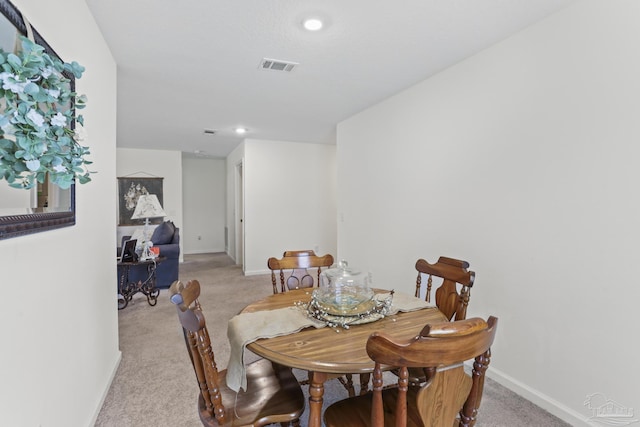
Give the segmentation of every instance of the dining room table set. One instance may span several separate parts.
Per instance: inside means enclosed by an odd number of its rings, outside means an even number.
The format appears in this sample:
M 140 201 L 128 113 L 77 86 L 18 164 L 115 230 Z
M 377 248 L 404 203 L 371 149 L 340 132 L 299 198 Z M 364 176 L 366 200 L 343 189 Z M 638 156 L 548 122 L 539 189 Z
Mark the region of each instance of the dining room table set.
M 244 360 L 245 349 L 275 363 L 309 372 L 309 427 L 320 427 L 321 423 L 324 388 L 324 382 L 338 374 L 361 374 L 361 395 L 375 366 L 365 350 L 367 340 L 372 333 L 380 331 L 391 332 L 400 339 L 409 339 L 416 336 L 427 323 L 437 323 L 449 320 L 433 304 L 402 292 L 373 288 L 370 274 L 363 274 L 352 269 L 345 263 L 340 263 L 337 268 L 324 271 L 319 287 L 298 289 L 269 296 L 246 307 L 229 321 L 227 332 L 230 344 L 230 357 L 227 368 L 227 385 L 237 392 L 246 390 L 247 384 Z
M 249 306 L 241 313 L 233 317 L 228 323 L 228 336 L 230 344 L 230 357 L 227 369 L 227 378 L 228 384 L 233 390 L 246 389 L 246 378 L 244 374 L 244 350 L 250 344 L 258 340 L 293 334 L 310 327 L 318 329 L 328 327 L 338 334 L 347 332 L 351 326 L 368 324 L 399 313 L 403 313 L 426 308 L 434 308 L 434 305 L 409 295 L 397 292 L 380 290 L 376 289 L 372 301 L 376 309 L 369 310 L 365 313 L 352 313 L 342 316 L 328 313 L 320 308 L 313 291 L 305 290 L 292 291 L 300 297 L 287 307 L 255 311 L 250 311 L 253 304 Z M 266 299 L 280 299 L 272 296 Z

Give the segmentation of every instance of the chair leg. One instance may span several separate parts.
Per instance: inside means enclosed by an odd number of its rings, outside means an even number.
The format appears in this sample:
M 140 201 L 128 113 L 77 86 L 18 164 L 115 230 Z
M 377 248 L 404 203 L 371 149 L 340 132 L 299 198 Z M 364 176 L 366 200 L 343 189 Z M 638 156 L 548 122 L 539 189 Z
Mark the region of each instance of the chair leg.
M 345 378 L 341 377 L 338 378 L 339 381 L 344 387 L 347 391 L 350 398 L 355 396 L 355 390 L 353 384 L 352 378 L 352 374 L 347 374 L 346 373 Z
M 364 374 L 360 374 L 360 395 L 364 395 L 365 394 L 369 391 L 369 386 L 370 376 L 369 372 Z

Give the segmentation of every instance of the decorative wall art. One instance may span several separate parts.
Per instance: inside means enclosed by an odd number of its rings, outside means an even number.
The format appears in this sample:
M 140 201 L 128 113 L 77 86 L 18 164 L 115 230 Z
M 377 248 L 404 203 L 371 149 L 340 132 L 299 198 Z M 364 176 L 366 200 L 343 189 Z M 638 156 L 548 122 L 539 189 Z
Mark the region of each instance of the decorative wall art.
M 133 177 L 118 177 L 119 209 L 119 220 L 118 225 L 123 226 L 141 225 L 144 221 L 131 219 L 136 207 L 138 199 L 141 195 L 148 194 L 155 194 L 161 204 L 164 208 L 163 197 L 163 178 Z M 153 218 L 148 221 L 152 224 L 158 224 L 162 222 L 164 218 Z
M 14 115 L 7 119 L 6 110 L 8 104 L 3 101 L 0 115 L 4 117 L 3 128 L 0 136 L 2 148 L 0 155 L 3 159 L 3 173 L 0 179 L 0 219 L 0 240 L 75 225 L 75 184 L 73 180 L 59 179 L 64 173 L 56 177 L 60 188 L 66 187 L 58 198 L 61 204 L 55 205 L 49 202 L 41 207 L 33 205 L 30 201 L 38 198 L 28 193 L 37 191 L 35 180 L 21 180 L 12 165 L 19 164 L 21 160 L 26 159 L 27 151 L 15 153 L 11 147 L 15 133 L 10 122 Z M 20 41 L 20 36 L 27 36 L 27 23 L 21 12 L 9 0 L 0 0 L 0 49 L 10 53 Z M 38 49 L 44 59 L 44 52 L 57 64 L 64 63 L 36 29 L 31 27 L 30 32 L 33 38 L 29 40 L 29 49 Z M 10 92 L 12 87 L 19 91 L 22 86 L 20 79 L 13 81 L 5 81 L 12 73 L 7 72 L 6 67 L 21 66 L 15 61 L 17 56 L 11 56 L 11 62 L 5 54 L 5 62 L 0 70 L 3 74 L 2 82 L 3 100 L 11 96 Z M 60 170 L 66 162 L 47 158 L 41 160 L 37 173 L 41 179 L 45 176 L 42 172 L 48 165 Z M 75 92 L 75 74 L 66 68 L 62 73 L 68 80 L 69 89 L 66 93 Z M 24 90 L 32 95 L 36 94 L 36 85 L 25 85 Z M 60 127 L 60 129 L 74 129 L 66 115 L 67 126 Z M 26 177 L 30 170 L 25 163 L 23 169 Z M 30 124 L 39 124 L 39 117 L 32 113 L 37 121 Z M 28 164 L 35 170 L 35 159 Z M 57 117 L 54 122 L 61 123 L 62 117 Z M 25 192 L 26 196 L 17 196 L 20 191 Z M 18 184 L 12 188 L 5 183 Z M 26 138 L 22 143 L 28 145 Z M 69 117 L 74 117 L 71 111 Z M 29 148 L 35 148 L 32 143 Z
M 85 68 L 75 61 L 68 63 L 62 61 L 53 51 L 49 51 L 36 39 L 35 34 L 27 19 L 22 15 L 20 21 L 25 26 L 27 37 L 17 33 L 20 29 L 7 19 L 3 20 L 10 32 L 6 34 L 0 33 L 0 157 L 0 180 L 6 180 L 9 186 L 21 189 L 31 189 L 38 183 L 42 184 L 47 180 L 63 189 L 69 189 L 77 180 L 81 185 L 92 180 L 87 165 L 93 163 L 84 157 L 90 154 L 89 147 L 81 145 L 85 135 L 82 127 L 84 120 L 82 114 L 76 114 L 76 110 L 85 108 L 86 96 L 75 93 L 75 79 L 81 78 Z M 10 3 L 2 1 L 3 16 L 8 18 L 11 12 Z

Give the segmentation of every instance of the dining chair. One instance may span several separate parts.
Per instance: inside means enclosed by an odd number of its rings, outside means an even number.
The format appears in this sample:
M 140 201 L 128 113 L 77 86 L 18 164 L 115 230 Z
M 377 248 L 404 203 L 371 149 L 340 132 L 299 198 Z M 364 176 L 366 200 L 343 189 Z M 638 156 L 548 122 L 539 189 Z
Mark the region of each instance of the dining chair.
M 332 266 L 334 262 L 333 256 L 329 254 L 321 256 L 317 256 L 313 250 L 290 250 L 284 252 L 282 258 L 279 259 L 274 257 L 269 258 L 267 264 L 271 272 L 272 285 L 274 294 L 282 293 L 292 289 L 309 288 L 320 285 L 320 276 L 323 270 Z M 350 396 L 354 396 L 355 392 L 352 374 L 335 374 L 330 377 L 337 379 L 347 391 Z M 361 390 L 366 390 L 368 386 L 368 378 L 361 376 Z M 304 380 L 299 383 L 305 385 L 309 384 L 308 380 Z M 277 276 L 279 277 L 280 289 L 278 289 L 278 281 Z M 311 268 L 316 270 L 310 272 Z M 315 279 L 313 274 L 315 271 Z
M 320 275 L 323 268 L 328 268 L 333 265 L 334 259 L 332 255 L 317 256 L 313 250 L 298 250 L 294 251 L 285 251 L 280 259 L 273 257 L 269 258 L 267 263 L 271 273 L 273 293 L 286 292 L 287 290 L 318 286 L 320 282 Z M 278 274 L 280 283 L 280 290 L 278 290 L 276 274 Z M 310 272 L 311 269 L 316 269 L 316 278 L 314 279 L 313 271 Z
M 299 418 L 304 411 L 305 403 L 302 390 L 290 368 L 273 364 L 265 359 L 260 359 L 246 366 L 247 382 L 246 391 L 235 392 L 226 385 L 226 370 L 218 371 L 204 316 L 198 300 L 200 293 L 200 285 L 197 280 L 193 280 L 184 285 L 178 280 L 169 287 L 170 301 L 176 305 L 178 317 L 182 327 L 188 353 L 194 369 L 199 388 L 198 403 L 199 416 L 204 426 L 218 427 L 263 426 L 279 422 L 283 426 L 299 426 Z
M 422 278 L 424 274 L 428 276 L 424 298 L 427 302 L 431 302 L 431 294 L 433 283 L 433 276 L 437 277 L 442 279 L 442 283 L 435 291 L 435 303 L 439 310 L 450 320 L 462 320 L 466 318 L 466 312 L 470 297 L 470 290 L 473 285 L 475 278 L 475 272 L 468 270 L 469 266 L 469 262 L 441 256 L 436 263 L 432 264 L 423 259 L 418 259 L 415 265 L 418 274 L 416 282 L 416 286 L 415 297 L 422 298 Z M 461 286 L 460 291 L 458 291 L 458 284 Z
M 423 298 L 428 302 L 432 302 L 431 293 L 433 286 L 433 275 L 443 280 L 435 291 L 435 303 L 439 310 L 450 320 L 462 320 L 466 319 L 466 313 L 470 297 L 470 289 L 473 285 L 475 278 L 475 272 L 468 271 L 469 263 L 465 261 L 441 256 L 436 263 L 432 264 L 423 259 L 418 259 L 415 265 L 417 272 L 415 296 L 419 298 Z M 416 385 L 423 383 L 426 379 L 423 370 L 418 368 L 409 368 L 409 384 Z M 424 274 L 428 276 L 424 296 L 422 296 L 422 280 Z M 397 375 L 399 370 L 395 369 L 391 371 Z M 458 292 L 458 283 L 461 287 Z
M 497 328 L 497 318 L 490 316 L 486 322 L 479 318 L 426 325 L 417 337 L 407 340 L 396 340 L 382 332 L 373 333 L 369 338 L 366 347 L 368 355 L 375 363 L 373 375 L 373 392 L 363 395 L 342 400 L 332 404 L 325 410 L 324 419 L 326 427 L 382 427 L 386 426 L 405 427 L 440 427 L 447 426 L 470 427 L 475 425 L 483 391 L 485 373 L 490 362 L 491 353 L 490 348 L 494 340 Z M 382 371 L 390 366 L 401 367 L 397 386 L 383 387 Z M 408 367 L 424 368 L 429 380 L 420 385 L 410 385 L 408 381 Z M 463 362 L 474 359 L 471 372 L 467 373 Z

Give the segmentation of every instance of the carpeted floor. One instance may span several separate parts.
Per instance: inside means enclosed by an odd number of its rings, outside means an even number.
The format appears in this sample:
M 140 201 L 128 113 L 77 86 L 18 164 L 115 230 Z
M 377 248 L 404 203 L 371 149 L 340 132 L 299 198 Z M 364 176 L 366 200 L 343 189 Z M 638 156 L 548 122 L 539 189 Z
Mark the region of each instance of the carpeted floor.
M 120 345 L 122 360 L 95 425 L 101 427 L 196 427 L 201 425 L 196 408 L 198 389 L 173 305 L 168 301 L 167 290 L 162 290 L 156 307 L 149 306 L 144 295 L 136 295 L 124 310 L 119 311 Z M 229 353 L 226 331 L 227 321 L 250 302 L 271 294 L 271 280 L 269 275 L 244 277 L 239 267 L 224 253 L 213 254 L 185 255 L 185 262 L 180 265 L 180 279 L 185 282 L 191 279 L 198 279 L 202 286 L 201 304 L 206 317 L 218 368 L 223 369 L 227 365 Z M 493 381 L 487 378 L 476 427 L 548 427 L 569 425 Z M 348 396 L 338 381 L 329 381 L 325 388 L 325 405 Z M 307 426 L 306 411 L 301 421 L 303 427 Z M 247 351 L 246 361 L 254 357 Z M 305 372 L 295 372 L 302 379 Z

